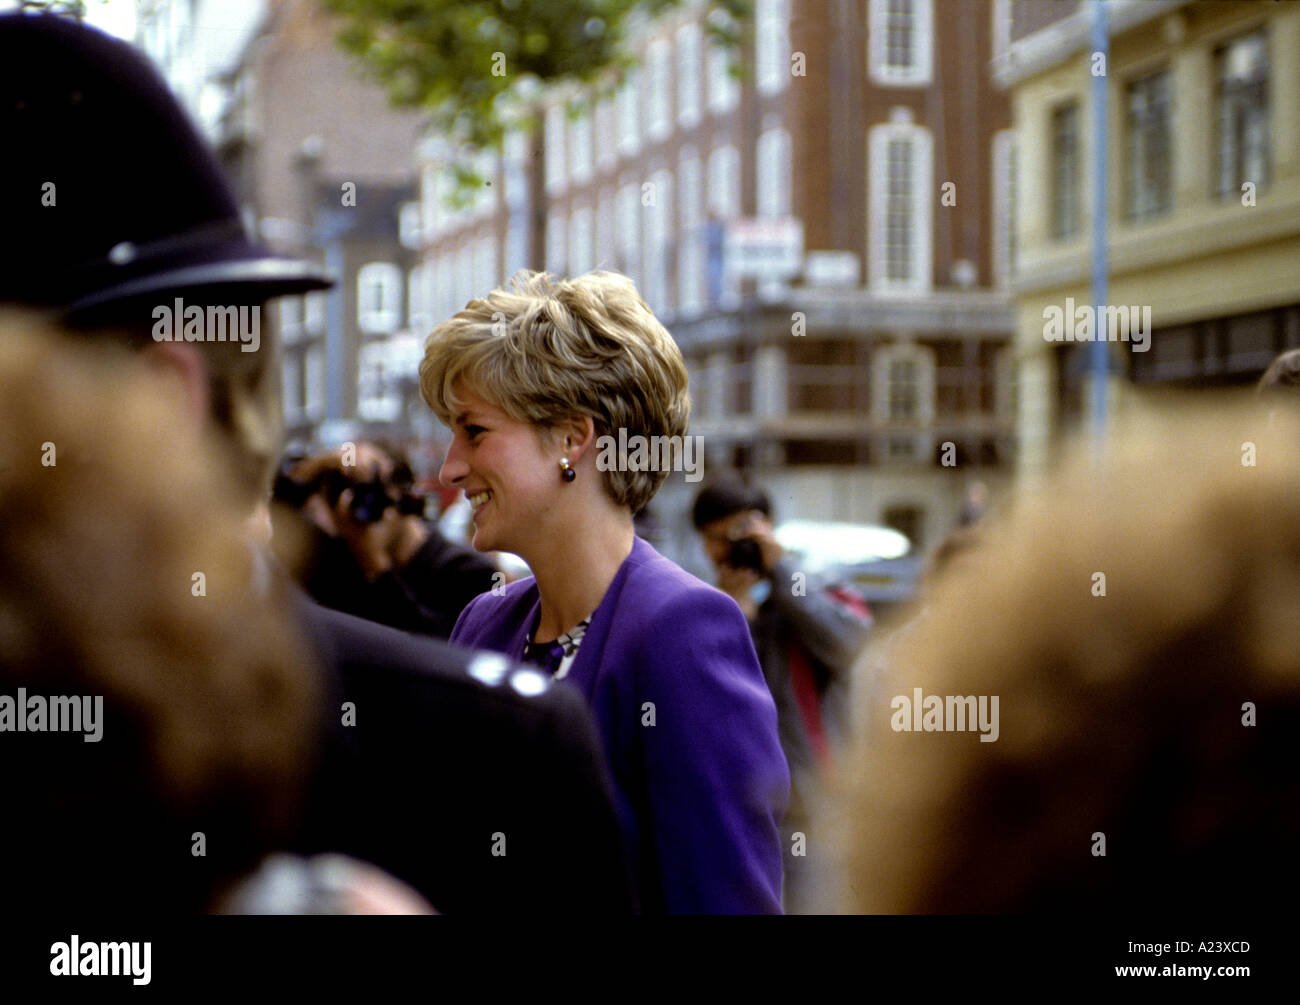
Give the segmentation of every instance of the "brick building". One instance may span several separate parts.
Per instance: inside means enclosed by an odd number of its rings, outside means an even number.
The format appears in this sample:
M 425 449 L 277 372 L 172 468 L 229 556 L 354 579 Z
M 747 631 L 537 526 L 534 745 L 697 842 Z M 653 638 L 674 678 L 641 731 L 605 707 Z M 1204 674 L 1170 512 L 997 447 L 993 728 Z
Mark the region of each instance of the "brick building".
M 512 134 L 501 158 L 478 161 L 495 182 L 459 212 L 445 208 L 455 150 L 426 142 L 421 163 L 421 260 L 410 278 L 415 316 L 439 321 L 522 266 L 539 266 L 568 275 L 605 267 L 629 274 L 677 340 L 692 372 L 693 432 L 705 436 L 707 472 L 738 465 L 768 485 L 780 516 L 887 523 L 904 531 L 924 549 L 938 543 L 955 520 L 971 480 L 999 487 L 1010 467 L 1013 430 L 1008 196 L 1013 162 L 1009 106 L 988 75 L 996 35 L 1007 30 L 1006 8 L 984 0 L 757 0 L 749 42 L 734 58 L 712 46 L 704 29 L 705 4 L 692 3 L 630 33 L 642 63 L 613 94 L 590 102 L 576 118 L 565 112 L 575 92 L 546 94 L 545 126 L 536 138 Z M 675 472 L 654 504 L 673 556 L 699 566 L 686 514 L 695 487 Z M 741 80 L 727 72 L 733 58 L 745 69 Z

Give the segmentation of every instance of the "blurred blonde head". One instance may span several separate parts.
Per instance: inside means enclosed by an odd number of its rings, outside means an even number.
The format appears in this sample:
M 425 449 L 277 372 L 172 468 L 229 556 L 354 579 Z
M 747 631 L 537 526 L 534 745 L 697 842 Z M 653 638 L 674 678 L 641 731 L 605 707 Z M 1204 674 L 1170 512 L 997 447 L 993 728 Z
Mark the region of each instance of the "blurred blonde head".
M 836 835 L 843 866 L 833 909 L 871 913 L 1218 908 L 1261 902 L 1300 842 L 1300 789 L 1294 771 L 1294 737 L 1300 734 L 1300 462 L 1296 427 L 1270 428 L 1257 408 L 1148 419 L 1145 431 L 1118 430 L 1105 462 L 1082 450 L 1037 492 L 987 529 L 976 547 L 938 577 L 926 617 L 901 635 L 861 722 L 863 739 L 844 764 L 844 783 L 823 810 L 823 823 Z M 981 742 L 980 733 L 896 730 L 894 696 L 913 697 L 918 687 L 924 696 L 998 696 L 1001 720 L 996 742 Z
M 511 289 L 501 288 L 469 303 L 466 308 L 434 329 L 427 342 L 420 370 L 421 395 L 438 417 L 450 426 L 460 407 L 455 393 L 460 381 L 516 419 L 546 431 L 578 415 L 591 417 L 598 437 L 626 428 L 629 436 L 682 436 L 687 432 L 690 410 L 687 371 L 680 350 L 626 276 L 598 271 L 568 280 L 527 271 L 515 275 Z M 667 470 L 611 470 L 602 472 L 604 487 L 614 502 L 636 513 L 650 500 L 666 478 Z
M 215 461 L 215 447 L 175 420 L 174 403 L 160 399 L 160 387 L 126 350 L 105 341 L 66 338 L 31 315 L 0 316 L 0 594 L 0 692 L 103 696 L 104 722 L 101 742 L 48 735 L 0 733 L 0 741 L 25 768 L 9 777 L 27 820 L 7 835 L 6 846 L 21 842 L 33 886 L 15 895 L 56 900 L 61 894 L 100 909 L 197 910 L 277 843 L 293 820 L 300 783 L 312 754 L 314 679 L 302 660 L 302 642 L 285 620 L 282 596 L 255 588 L 254 554 L 245 535 L 246 501 Z M 61 884 L 33 862 L 56 862 L 67 855 L 86 863 Z M 206 855 L 191 855 L 193 833 L 204 833 Z

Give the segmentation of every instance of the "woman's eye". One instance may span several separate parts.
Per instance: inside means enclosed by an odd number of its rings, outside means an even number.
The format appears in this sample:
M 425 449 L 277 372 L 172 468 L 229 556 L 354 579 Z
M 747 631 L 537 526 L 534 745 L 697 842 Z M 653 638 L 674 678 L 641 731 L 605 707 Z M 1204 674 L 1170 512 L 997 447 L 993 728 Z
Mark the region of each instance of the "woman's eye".
M 475 439 L 480 433 L 484 432 L 483 427 L 475 426 L 465 426 L 465 430 L 467 437 L 471 440 Z

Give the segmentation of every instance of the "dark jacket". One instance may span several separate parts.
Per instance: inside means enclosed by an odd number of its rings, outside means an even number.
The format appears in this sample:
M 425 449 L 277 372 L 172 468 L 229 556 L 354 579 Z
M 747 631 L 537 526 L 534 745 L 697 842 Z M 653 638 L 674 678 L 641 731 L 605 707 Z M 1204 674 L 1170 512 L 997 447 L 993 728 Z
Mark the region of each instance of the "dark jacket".
M 322 607 L 299 595 L 298 617 L 324 668 L 323 754 L 310 791 L 303 834 L 295 851 L 340 851 L 375 864 L 415 887 L 441 912 L 449 914 L 611 914 L 631 912 L 633 906 L 608 776 L 592 722 L 579 693 L 518 667 L 496 654 L 476 654 L 430 639 L 409 635 Z M 351 703 L 355 725 L 344 725 L 344 702 Z
M 286 509 L 276 512 L 276 518 L 285 528 L 294 523 L 311 543 L 309 564 L 301 573 L 302 584 L 317 602 L 330 608 L 406 631 L 448 639 L 462 609 L 476 596 L 491 589 L 498 580 L 495 563 L 478 553 L 447 540 L 435 525 L 426 522 L 427 540 L 403 566 L 393 568 L 369 582 L 346 542 L 321 532 L 297 513 Z
M 782 853 L 777 828 L 788 798 L 789 774 L 778 740 L 776 708 L 761 675 L 743 615 L 732 599 L 679 568 L 638 537 L 592 617 L 565 682 L 583 692 L 594 711 L 612 770 L 625 836 L 645 913 L 781 913 Z M 536 581 L 530 577 L 473 600 L 456 626 L 454 640 L 519 657 L 539 612 Z

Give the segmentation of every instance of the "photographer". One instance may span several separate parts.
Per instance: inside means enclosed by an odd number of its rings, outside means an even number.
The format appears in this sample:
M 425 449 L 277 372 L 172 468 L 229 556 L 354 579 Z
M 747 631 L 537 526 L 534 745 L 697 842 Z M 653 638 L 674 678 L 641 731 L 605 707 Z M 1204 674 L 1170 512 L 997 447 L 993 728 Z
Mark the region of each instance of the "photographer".
M 276 483 L 277 514 L 276 539 L 281 542 L 296 536 L 307 539 L 305 561 L 295 564 L 287 557 L 288 547 L 279 549 L 310 594 L 325 606 L 408 631 L 447 639 L 463 607 L 475 596 L 492 589 L 497 567 L 477 553 L 451 543 L 424 517 L 425 497 L 412 492 L 414 479 L 408 462 L 395 451 L 365 441 L 345 450 L 339 449 L 285 462 Z
M 805 873 L 802 853 L 791 856 L 792 835 L 801 831 L 809 843 L 814 840 L 809 827 L 810 800 L 818 778 L 832 769 L 832 744 L 842 736 L 849 669 L 873 621 L 864 601 L 844 589 L 798 579 L 799 570 L 773 535 L 770 501 L 765 493 L 734 476 L 711 483 L 700 491 L 693 505 L 692 520 L 717 571 L 719 588 L 735 600 L 747 618 L 759 661 L 777 707 L 779 736 L 791 771 L 791 804 L 781 831 L 785 845 L 786 912 L 795 914 L 808 903 L 810 880 Z

